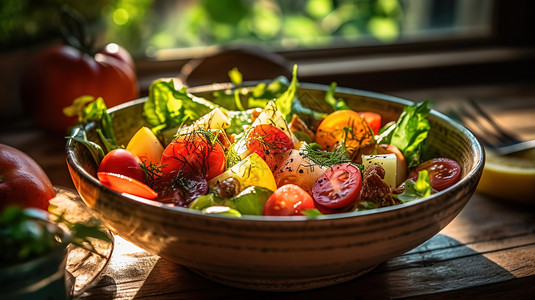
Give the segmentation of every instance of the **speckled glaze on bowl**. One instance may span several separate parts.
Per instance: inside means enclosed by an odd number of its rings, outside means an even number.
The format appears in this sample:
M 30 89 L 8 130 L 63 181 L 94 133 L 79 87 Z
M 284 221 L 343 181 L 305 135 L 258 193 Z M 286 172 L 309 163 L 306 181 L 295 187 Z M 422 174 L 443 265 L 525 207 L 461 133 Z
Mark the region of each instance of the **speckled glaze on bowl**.
M 431 128 L 427 154 L 453 158 L 462 163 L 463 175 L 461 181 L 453 186 L 430 197 L 396 206 L 365 211 L 322 216 L 315 219 L 300 217 L 275 217 L 245 216 L 240 219 L 222 216 L 210 216 L 183 208 L 166 206 L 154 201 L 128 198 L 101 185 L 96 178 L 97 168 L 85 146 L 71 140 L 66 145 L 67 163 L 75 186 L 84 201 L 105 223 L 112 231 L 146 250 L 182 265 L 207 278 L 231 286 L 255 290 L 278 291 L 295 291 L 312 289 L 344 282 L 366 273 L 382 262 L 402 254 L 429 239 L 449 223 L 463 208 L 474 192 L 482 172 L 484 161 L 484 153 L 476 138 L 467 130 L 440 113 L 432 111 L 429 117 Z M 344 98 L 351 107 L 363 111 L 377 111 L 387 120 L 395 120 L 404 107 L 412 102 L 390 96 L 358 90 L 338 88 L 335 96 Z M 119 144 L 125 144 L 144 123 L 142 112 L 143 98 L 112 108 Z M 305 105 L 317 110 L 330 111 L 322 99 L 329 86 L 302 83 L 297 95 Z M 223 84 L 190 89 L 190 92 L 210 98 L 212 91 L 231 87 Z M 98 140 L 90 123 L 88 127 L 90 139 Z

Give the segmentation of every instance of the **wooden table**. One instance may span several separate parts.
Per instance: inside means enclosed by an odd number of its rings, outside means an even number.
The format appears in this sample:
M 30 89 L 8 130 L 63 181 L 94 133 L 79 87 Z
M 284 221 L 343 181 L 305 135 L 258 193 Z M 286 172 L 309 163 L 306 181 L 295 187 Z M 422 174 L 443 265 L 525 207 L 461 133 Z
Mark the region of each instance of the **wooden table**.
M 512 298 L 519 299 L 535 299 L 535 206 L 522 206 L 476 193 L 456 219 L 438 234 L 417 248 L 380 265 L 370 273 L 346 283 L 316 290 L 296 293 L 269 293 L 249 291 L 227 287 L 200 277 L 187 269 L 145 251 L 117 236 L 114 252 L 108 265 L 97 281 L 78 298 L 83 299 L 142 298 L 201 299 L 223 298 L 238 299 L 266 298 L 289 299 L 347 298 L 356 299 L 402 298 L 441 299 L 461 298 L 466 299 Z M 418 101 L 429 99 L 435 100 L 439 109 L 445 105 L 470 97 L 479 102 L 497 117 L 498 121 L 526 138 L 535 138 L 535 90 L 533 82 L 522 83 L 413 91 L 398 91 L 392 94 Z M 49 138 L 26 122 L 20 122 L 0 129 L 0 143 L 10 144 L 28 153 L 41 164 L 55 185 L 72 187 L 64 159 L 63 148 L 66 141 L 61 137 Z M 535 195 L 525 195 L 535 200 Z

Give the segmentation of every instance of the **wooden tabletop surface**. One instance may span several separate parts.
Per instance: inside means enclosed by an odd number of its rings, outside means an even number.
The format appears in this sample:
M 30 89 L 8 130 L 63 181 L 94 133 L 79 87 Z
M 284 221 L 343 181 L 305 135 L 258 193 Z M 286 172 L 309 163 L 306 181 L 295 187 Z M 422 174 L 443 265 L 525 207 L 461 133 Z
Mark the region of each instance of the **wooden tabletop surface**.
M 108 265 L 87 290 L 77 298 L 82 299 L 127 299 L 136 298 L 205 299 L 221 298 L 238 299 L 263 299 L 267 298 L 290 299 L 322 299 L 326 298 L 375 299 L 386 298 L 461 299 L 535 299 L 535 195 L 525 195 L 533 200 L 534 206 L 524 206 L 476 193 L 463 210 L 446 228 L 422 245 L 398 257 L 391 259 L 364 276 L 342 284 L 310 291 L 291 293 L 271 293 L 250 291 L 227 287 L 200 277 L 185 268 L 153 255 L 116 235 L 115 248 Z M 434 99 L 439 110 L 451 104 L 470 97 L 479 103 L 496 117 L 497 121 L 525 138 L 535 138 L 535 84 L 529 83 L 490 85 L 410 91 L 398 91 L 391 94 L 416 101 Z M 45 170 L 55 185 L 73 188 L 66 166 L 64 151 L 65 139 L 61 136 L 47 136 L 28 122 L 24 121 L 0 128 L 0 142 L 19 148 L 34 158 Z

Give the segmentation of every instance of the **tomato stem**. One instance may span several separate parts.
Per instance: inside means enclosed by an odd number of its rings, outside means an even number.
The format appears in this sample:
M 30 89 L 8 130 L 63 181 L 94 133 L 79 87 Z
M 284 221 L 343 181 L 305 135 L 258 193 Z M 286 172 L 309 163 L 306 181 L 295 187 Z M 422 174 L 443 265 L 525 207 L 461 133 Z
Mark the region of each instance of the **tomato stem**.
M 65 43 L 77 49 L 82 52 L 93 56 L 97 53 L 94 49 L 94 37 L 88 34 L 87 27 L 88 27 L 85 18 L 80 13 L 66 5 L 61 6 L 61 18 L 60 33 Z

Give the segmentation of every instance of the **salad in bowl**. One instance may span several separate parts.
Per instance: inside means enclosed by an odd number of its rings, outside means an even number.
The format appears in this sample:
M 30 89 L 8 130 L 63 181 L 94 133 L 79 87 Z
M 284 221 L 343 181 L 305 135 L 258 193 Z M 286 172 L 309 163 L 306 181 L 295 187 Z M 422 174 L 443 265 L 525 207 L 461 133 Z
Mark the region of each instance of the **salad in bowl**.
M 427 117 L 429 113 L 428 102 L 408 105 L 397 119 L 387 122 L 379 112 L 351 109 L 342 98 L 334 98 L 336 84 L 332 84 L 323 99 L 333 110 L 329 113 L 305 108 L 296 97 L 298 83 L 295 68 L 291 83 L 282 77 L 267 83 L 261 83 L 246 92 L 239 89 L 240 81 L 236 82 L 238 89 L 215 93 L 215 99 L 208 100 L 194 96 L 183 89 L 176 90 L 172 81 L 158 80 L 151 85 L 150 94 L 143 107 L 148 126 L 141 126 L 125 146 L 117 144 L 113 133 L 112 122 L 102 98 L 79 108 L 82 122 L 94 119 L 101 124 L 101 138 L 106 148 L 80 139 L 80 131 L 72 138 L 87 144 L 96 153 L 95 160 L 99 165 L 97 175 L 102 184 L 116 191 L 135 197 L 158 201 L 170 205 L 199 210 L 206 214 L 284 216 L 306 215 L 311 216 L 366 210 L 399 204 L 428 196 L 451 186 L 460 180 L 462 171 L 460 164 L 454 159 L 444 157 L 424 158 L 424 151 L 430 126 Z M 239 71 L 235 69 L 229 74 L 239 78 Z
M 475 190 L 483 169 L 484 153 L 478 141 L 468 130 L 447 117 L 429 108 L 429 102 L 416 103 L 379 93 L 308 83 L 298 83 L 295 69 L 292 77 L 256 82 L 242 82 L 238 70 L 229 71 L 232 82 L 189 88 L 178 88 L 171 79 L 156 80 L 150 87 L 148 97 L 132 101 L 107 109 L 103 99 L 80 98 L 67 111 L 79 115 L 80 125 L 74 128 L 66 146 L 67 163 L 74 185 L 87 206 L 115 233 L 150 252 L 184 266 L 202 276 L 227 285 L 254 290 L 283 291 L 305 290 L 340 283 L 364 274 L 379 264 L 419 245 L 436 234 L 460 212 Z

